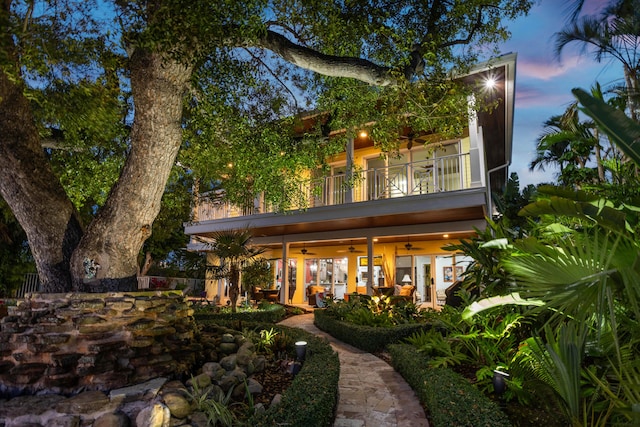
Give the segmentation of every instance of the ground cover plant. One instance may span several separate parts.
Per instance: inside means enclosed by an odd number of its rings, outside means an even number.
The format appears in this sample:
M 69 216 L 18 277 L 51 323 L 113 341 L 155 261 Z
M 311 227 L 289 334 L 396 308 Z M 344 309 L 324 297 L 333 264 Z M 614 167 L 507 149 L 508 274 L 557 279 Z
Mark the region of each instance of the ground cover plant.
M 223 333 L 231 333 L 254 343 L 256 353 L 265 358 L 265 369 L 255 375 L 255 379 L 263 386 L 262 392 L 254 396 L 247 392 L 240 396 L 221 393 L 211 389 L 201 390 L 193 389 L 192 400 L 207 415 L 210 425 L 265 426 L 283 423 L 291 425 L 326 426 L 332 422 L 337 401 L 339 366 L 337 355 L 326 342 L 300 329 L 284 327 L 274 324 L 286 315 L 300 314 L 300 310 L 290 307 L 286 308 L 279 304 L 263 303 L 256 307 L 240 307 L 236 313 L 225 307 L 201 306 L 196 311 L 195 318 L 204 339 L 205 350 L 208 342 L 218 341 Z M 294 369 L 296 360 L 295 341 L 306 340 L 308 352 L 303 364 Z M 278 405 L 271 405 L 273 398 L 278 395 L 283 395 Z M 276 321 L 264 320 L 274 318 L 276 312 Z M 298 373 L 293 373 L 301 367 Z

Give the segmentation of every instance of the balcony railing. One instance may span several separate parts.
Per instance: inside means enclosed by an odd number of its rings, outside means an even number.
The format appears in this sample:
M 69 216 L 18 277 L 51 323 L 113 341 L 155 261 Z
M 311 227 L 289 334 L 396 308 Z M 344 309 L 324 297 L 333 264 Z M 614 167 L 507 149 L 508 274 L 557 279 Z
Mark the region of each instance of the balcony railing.
M 353 187 L 348 186 L 348 180 L 345 174 L 332 175 L 311 179 L 303 184 L 303 190 L 307 195 L 308 203 L 307 207 L 331 206 L 354 202 L 361 202 L 460 190 L 471 187 L 469 154 L 460 154 L 379 168 L 374 168 L 362 171 L 352 178 Z M 204 194 L 198 204 L 197 221 L 213 220 L 243 216 L 272 211 L 260 199 L 256 199 L 253 206 L 242 208 L 220 203 L 213 203 Z

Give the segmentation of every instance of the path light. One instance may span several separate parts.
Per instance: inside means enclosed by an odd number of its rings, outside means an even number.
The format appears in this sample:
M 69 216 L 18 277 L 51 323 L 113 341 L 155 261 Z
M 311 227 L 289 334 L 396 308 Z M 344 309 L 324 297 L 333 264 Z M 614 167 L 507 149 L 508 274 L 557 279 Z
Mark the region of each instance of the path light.
M 492 372 L 494 372 L 492 381 L 494 389 L 495 394 L 499 397 L 503 395 L 506 390 L 506 383 L 505 379 L 510 376 L 508 373 L 496 369 Z
M 295 343 L 296 353 L 296 360 L 300 362 L 304 361 L 306 355 L 307 343 L 306 341 L 299 341 Z

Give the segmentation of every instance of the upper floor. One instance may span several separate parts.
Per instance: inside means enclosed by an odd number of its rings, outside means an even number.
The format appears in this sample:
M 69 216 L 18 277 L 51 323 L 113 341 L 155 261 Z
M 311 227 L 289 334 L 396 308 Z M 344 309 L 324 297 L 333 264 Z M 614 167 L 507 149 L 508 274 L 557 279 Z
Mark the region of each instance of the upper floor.
M 354 238 L 375 230 L 376 235 L 397 235 L 400 240 L 416 232 L 405 229 L 412 226 L 420 227 L 420 233 L 451 231 L 459 228 L 468 231 L 483 226 L 485 217 L 492 212 L 491 191 L 501 190 L 506 180 L 511 157 L 513 111 L 515 80 L 515 54 L 509 54 L 481 67 L 465 78 L 475 82 L 492 82 L 485 97 L 495 106 L 491 110 L 471 113 L 464 133 L 455 138 L 439 140 L 432 135 L 411 136 L 407 133 L 400 135 L 398 155 L 383 156 L 369 135 L 361 135 L 349 140 L 343 152 L 328 160 L 329 168 L 308 171 L 298 182 L 303 195 L 289 212 L 276 213 L 260 195 L 245 206 L 239 207 L 218 202 L 214 194 L 201 194 L 195 204 L 192 223 L 185 224 L 185 232 L 192 236 L 192 249 L 198 249 L 199 241 L 206 241 L 208 235 L 221 230 L 252 228 L 256 244 L 281 245 L 284 240 L 307 239 L 314 233 L 337 238 Z

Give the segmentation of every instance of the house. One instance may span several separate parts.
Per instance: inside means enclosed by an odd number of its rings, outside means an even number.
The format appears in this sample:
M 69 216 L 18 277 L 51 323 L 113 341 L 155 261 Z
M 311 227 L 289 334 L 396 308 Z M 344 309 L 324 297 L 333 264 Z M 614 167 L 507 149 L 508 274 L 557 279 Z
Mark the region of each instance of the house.
M 285 214 L 268 213 L 259 205 L 255 214 L 228 206 L 213 205 L 205 199 L 198 200 L 194 221 L 185 225 L 185 233 L 191 237 L 190 249 L 205 250 L 204 244 L 213 232 L 251 227 L 254 234 L 253 243 L 270 248 L 267 257 L 272 259 L 275 270 L 274 285 L 278 288 L 280 301 L 302 304 L 309 301 L 308 288 L 323 290 L 338 299 L 355 292 L 370 294 L 395 285 L 410 284 L 416 287 L 415 301 L 434 308 L 444 303 L 444 292 L 462 273 L 470 260 L 443 250 L 442 246 L 473 236 L 475 228 L 485 229 L 485 218 L 492 212 L 491 191 L 500 192 L 506 183 L 511 157 L 516 54 L 507 54 L 479 68 L 464 78 L 495 83 L 490 89 L 498 104 L 492 111 L 479 113 L 470 119 L 465 133 L 456 138 L 429 144 L 414 144 L 410 138 L 403 138 L 399 158 L 381 158 L 368 135 L 360 135 L 349 142 L 346 152 L 332 160 L 330 174 L 319 179 L 314 185 L 319 186 L 307 209 Z M 208 297 L 225 296 L 223 283 L 208 281 Z M 342 185 L 355 165 L 362 172 L 355 186 L 348 188 Z

